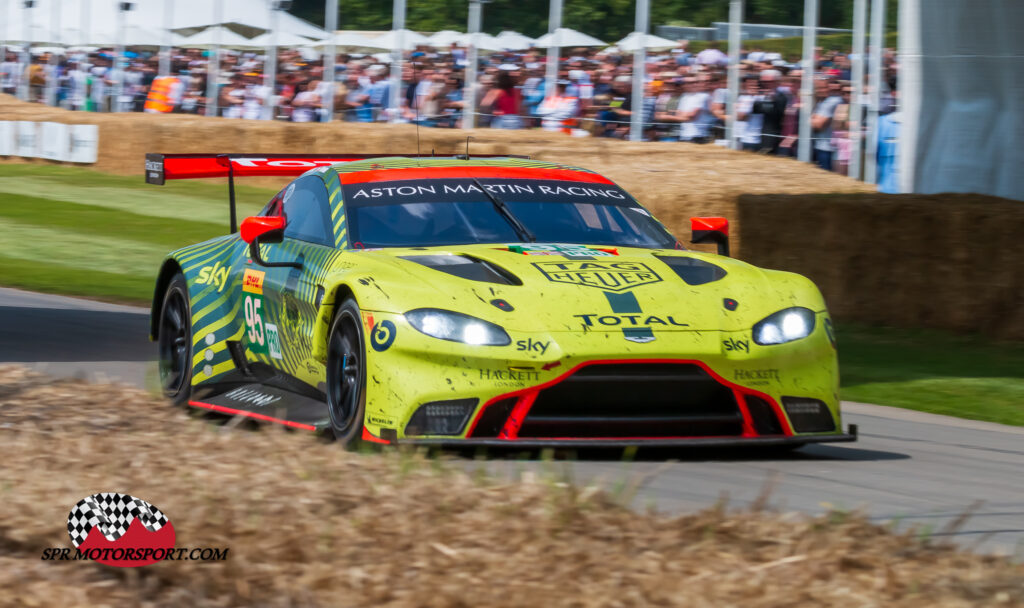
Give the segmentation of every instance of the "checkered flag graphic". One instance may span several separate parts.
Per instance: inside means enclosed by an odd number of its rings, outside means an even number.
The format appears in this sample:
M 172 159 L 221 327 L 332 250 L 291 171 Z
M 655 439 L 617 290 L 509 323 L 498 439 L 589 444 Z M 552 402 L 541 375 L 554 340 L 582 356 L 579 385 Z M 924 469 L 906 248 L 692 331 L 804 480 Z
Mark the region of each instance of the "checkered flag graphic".
M 111 542 L 118 540 L 127 530 L 135 518 L 140 518 L 147 531 L 156 532 L 168 523 L 168 518 L 151 504 L 145 501 L 127 494 L 111 493 L 99 493 L 85 498 L 78 502 L 68 515 L 68 529 L 71 540 L 76 548 L 84 542 L 93 527 L 98 526 L 106 539 Z

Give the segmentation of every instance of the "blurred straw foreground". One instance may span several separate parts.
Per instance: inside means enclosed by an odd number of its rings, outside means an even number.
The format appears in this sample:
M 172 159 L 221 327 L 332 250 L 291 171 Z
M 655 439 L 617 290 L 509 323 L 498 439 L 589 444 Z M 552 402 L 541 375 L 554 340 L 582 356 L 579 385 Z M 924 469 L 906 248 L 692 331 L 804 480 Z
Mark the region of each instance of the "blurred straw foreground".
M 721 508 L 675 517 L 631 511 L 614 494 L 529 473 L 512 482 L 464 472 L 461 467 L 410 452 L 351 454 L 306 434 L 198 421 L 142 391 L 122 386 L 49 379 L 13 365 L 0 367 L 0 440 L 4 448 L 0 505 L 0 606 L 154 605 L 165 606 L 729 606 L 1011 606 L 1024 604 L 1024 565 L 929 542 L 912 533 L 896 535 L 855 515 L 835 512 L 822 517 L 785 516 L 767 511 L 731 512 Z M 127 492 L 155 503 L 174 523 L 178 547 L 229 547 L 229 558 L 222 562 L 166 562 L 135 569 L 119 569 L 92 563 L 41 561 L 44 547 L 69 547 L 66 513 L 80 498 L 102 491 Z

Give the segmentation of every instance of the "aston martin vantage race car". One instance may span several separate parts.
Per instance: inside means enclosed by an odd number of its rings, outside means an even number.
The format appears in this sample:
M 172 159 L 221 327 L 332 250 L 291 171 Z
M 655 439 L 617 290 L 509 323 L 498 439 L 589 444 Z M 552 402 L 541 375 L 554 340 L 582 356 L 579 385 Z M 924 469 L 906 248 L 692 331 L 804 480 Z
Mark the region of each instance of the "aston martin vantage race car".
M 693 241 L 717 242 L 719 255 L 688 250 L 632 196 L 608 179 L 587 170 L 520 157 L 386 157 L 331 155 L 146 155 L 146 181 L 223 176 L 230 179 L 231 234 L 169 253 L 157 274 L 150 335 L 158 344 L 161 378 L 166 395 L 176 403 L 334 434 L 346 446 L 360 442 L 516 446 L 718 445 L 785 445 L 856 440 L 855 428 L 844 434 L 839 412 L 837 359 L 831 321 L 820 291 L 804 276 L 757 268 L 728 256 L 727 222 L 721 218 L 693 218 Z M 234 179 L 255 175 L 297 176 L 256 215 L 235 226 Z

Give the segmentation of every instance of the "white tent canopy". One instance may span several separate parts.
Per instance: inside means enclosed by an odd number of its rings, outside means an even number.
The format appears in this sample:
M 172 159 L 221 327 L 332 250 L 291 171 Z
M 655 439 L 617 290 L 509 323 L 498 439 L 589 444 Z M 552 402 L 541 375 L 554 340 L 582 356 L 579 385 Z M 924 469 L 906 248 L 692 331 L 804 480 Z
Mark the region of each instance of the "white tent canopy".
M 555 32 L 544 35 L 536 40 L 535 46 L 540 47 L 580 47 L 605 46 L 606 43 L 598 39 L 569 28 L 558 28 Z
M 336 33 L 332 39 L 336 49 L 380 49 L 385 47 L 378 46 L 372 43 L 370 39 L 365 36 L 352 32 L 341 31 Z M 321 51 L 326 49 L 332 40 L 326 39 L 315 43 L 311 46 Z
M 416 32 L 407 30 L 400 30 L 402 33 L 402 45 L 404 50 L 412 50 L 417 46 L 430 44 L 428 38 Z M 393 30 L 370 40 L 370 46 L 374 48 L 391 49 L 395 48 L 398 44 L 397 30 Z
M 276 44 L 276 46 L 290 48 L 309 46 L 319 43 L 319 41 L 312 41 L 305 37 L 285 32 L 279 32 L 276 37 L 276 41 L 271 31 L 248 40 L 249 47 L 236 47 L 239 48 L 263 49 L 272 44 Z
M 25 20 L 27 16 L 30 29 L 28 35 L 31 42 L 70 45 L 112 44 L 118 33 L 118 2 L 102 0 L 36 0 L 32 9 L 23 9 L 21 1 L 8 0 L 0 3 L 0 9 L 6 8 L 6 14 L 0 16 L 0 39 L 19 40 L 25 37 Z M 191 33 L 214 24 L 214 0 L 166 0 L 172 7 L 172 21 L 167 28 L 165 22 L 164 0 L 133 0 L 133 9 L 123 14 L 126 31 L 133 28 L 154 33 L 148 39 L 148 46 L 158 46 L 163 43 L 164 29 L 179 30 Z M 224 3 L 221 22 L 242 35 L 255 36 L 270 29 L 270 19 L 267 0 L 215 0 Z M 277 31 L 313 38 L 325 38 L 329 34 L 319 27 L 279 10 Z M 55 36 L 52 32 L 53 3 L 59 4 L 60 29 Z M 87 18 L 83 33 L 83 9 Z
M 458 43 L 459 40 L 464 34 L 460 32 L 452 30 L 442 30 L 431 35 L 428 39 L 431 46 L 439 48 L 449 47 L 453 42 Z
M 250 39 L 244 37 L 225 27 L 214 26 L 188 37 L 182 38 L 176 42 L 176 45 L 185 48 L 208 49 L 218 45 L 222 48 L 239 49 L 264 48 L 260 45 L 254 45 Z
M 534 46 L 534 39 L 514 31 L 503 31 L 495 37 L 500 43 L 503 49 L 514 50 L 524 50 Z
M 651 34 L 644 35 L 638 32 L 633 32 L 628 35 L 615 44 L 621 52 L 633 52 L 642 48 L 654 50 L 661 50 L 673 48 L 677 46 L 677 41 L 664 38 Z
M 476 48 L 479 50 L 499 51 L 505 48 L 499 40 L 495 37 L 485 33 L 479 33 L 476 43 Z M 455 40 L 460 46 L 467 47 L 473 42 L 473 34 L 462 34 Z

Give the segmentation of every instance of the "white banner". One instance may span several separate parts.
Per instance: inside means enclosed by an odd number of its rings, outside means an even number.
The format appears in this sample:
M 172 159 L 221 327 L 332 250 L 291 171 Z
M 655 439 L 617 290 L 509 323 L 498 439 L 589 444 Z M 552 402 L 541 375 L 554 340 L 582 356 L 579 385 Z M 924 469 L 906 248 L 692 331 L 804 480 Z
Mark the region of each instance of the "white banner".
M 1017 0 L 900 0 L 899 99 L 902 111 L 899 172 L 902 192 L 926 193 L 959 192 L 988 194 L 1024 201 L 1024 155 L 1020 149 L 1024 132 L 1024 79 L 1024 36 L 1019 35 L 1024 18 L 1024 3 Z
M 0 156 L 13 156 L 15 151 L 15 123 L 11 121 L 0 121 Z
M 36 123 L 32 122 L 21 121 L 17 122 L 16 146 L 15 155 L 23 157 L 37 157 L 37 132 Z
M 65 161 L 69 160 L 69 125 L 61 123 L 49 122 L 44 122 L 39 124 L 39 157 L 52 160 L 61 161 Z
M 70 135 L 69 139 L 70 143 L 68 161 L 76 163 L 95 163 L 97 160 L 99 132 L 97 125 L 70 125 L 69 133 Z

